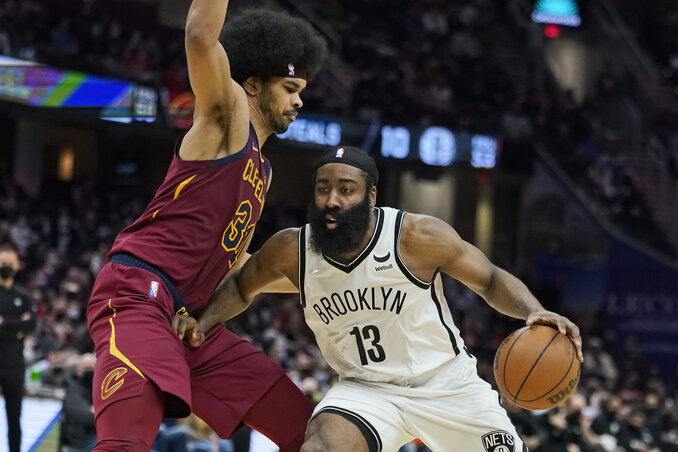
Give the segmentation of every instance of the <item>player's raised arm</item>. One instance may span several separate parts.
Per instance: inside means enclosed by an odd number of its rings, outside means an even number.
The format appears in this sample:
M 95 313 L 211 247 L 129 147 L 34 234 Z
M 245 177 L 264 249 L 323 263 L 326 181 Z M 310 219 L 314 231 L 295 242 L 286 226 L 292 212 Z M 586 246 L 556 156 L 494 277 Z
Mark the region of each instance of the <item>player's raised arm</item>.
M 219 107 L 232 107 L 234 83 L 231 79 L 231 74 L 227 55 L 219 39 L 226 15 L 228 0 L 193 0 L 188 13 L 185 29 L 185 45 L 191 86 L 196 98 L 196 115 L 211 114 Z
M 249 134 L 249 115 L 246 95 L 241 86 L 232 79 L 229 59 L 223 46 L 219 40 L 226 15 L 228 0 L 193 0 L 187 18 L 185 30 L 185 43 L 190 82 L 195 98 L 195 106 L 192 127 L 183 139 L 179 153 L 181 158 L 187 160 L 208 160 L 227 156 L 241 149 L 247 141 Z
M 405 218 L 400 246 L 403 258 L 413 272 L 424 280 L 431 280 L 437 270 L 454 277 L 482 297 L 488 304 L 501 313 L 516 318 L 525 319 L 527 324 L 537 323 L 551 325 L 559 329 L 561 333 L 569 336 L 574 341 L 581 361 L 581 339 L 578 327 L 565 317 L 545 309 L 528 289 L 523 282 L 508 272 L 494 265 L 479 249 L 463 240 L 451 226 L 435 217 L 407 214 Z

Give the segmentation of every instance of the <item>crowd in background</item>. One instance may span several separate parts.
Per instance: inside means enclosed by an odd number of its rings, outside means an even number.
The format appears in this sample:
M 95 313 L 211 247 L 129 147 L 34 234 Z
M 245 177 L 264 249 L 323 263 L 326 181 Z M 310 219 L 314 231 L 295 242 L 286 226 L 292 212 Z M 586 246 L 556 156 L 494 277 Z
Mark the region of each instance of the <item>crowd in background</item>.
M 518 38 L 509 24 L 506 2 L 493 0 L 467 0 L 456 2 L 440 0 L 333 0 L 316 6 L 315 14 L 341 35 L 340 57 L 353 76 L 348 111 L 331 111 L 338 103 L 330 98 L 339 95 L 323 85 L 323 73 L 304 95 L 307 111 L 350 114 L 359 120 L 381 120 L 421 126 L 441 125 L 454 129 L 495 135 L 512 142 L 542 141 L 573 178 L 598 205 L 602 214 L 620 229 L 664 254 L 675 254 L 653 219 L 641 194 L 634 183 L 633 170 L 623 158 L 623 146 L 608 137 L 616 134 L 609 111 L 624 94 L 625 79 L 607 67 L 601 72 L 595 94 L 581 103 L 574 100 L 572 92 L 561 92 L 554 87 L 534 90 L 523 72 L 521 78 L 509 73 L 510 66 L 529 65 L 529 52 L 518 52 L 522 61 L 505 60 L 507 55 L 526 45 L 525 36 Z M 82 1 L 72 2 L 52 2 L 0 0 L 0 53 L 67 68 L 134 80 L 178 94 L 189 90 L 182 31 L 160 25 L 154 3 Z M 669 168 L 678 177 L 678 139 L 675 115 L 667 115 L 658 121 L 659 136 L 669 147 Z M 134 17 L 122 13 L 134 7 Z
M 85 309 L 93 281 L 118 230 L 133 220 L 150 196 L 137 189 L 107 189 L 90 182 L 46 187 L 42 196 L 31 198 L 4 177 L 0 199 L 0 243 L 9 242 L 18 249 L 25 265 L 17 280 L 30 290 L 38 305 L 38 328 L 25 342 L 28 387 L 66 387 L 85 372 L 76 370 L 93 350 L 87 331 Z M 639 354 L 630 349 L 619 355 L 612 354 L 614 337 L 585 335 L 585 361 L 578 393 L 559 408 L 546 412 L 527 412 L 505 404 L 531 451 L 616 451 L 678 451 L 678 382 L 661 379 L 656 368 L 646 365 Z M 265 294 L 258 297 L 249 311 L 227 323 L 230 329 L 249 340 L 288 371 L 293 380 L 316 403 L 336 379 L 336 374 L 327 366 L 305 325 L 297 294 L 276 295 Z M 445 282 L 446 292 L 455 320 L 470 351 L 478 358 L 479 375 L 493 383 L 492 362 L 495 349 L 509 333 L 521 326 L 521 322 L 498 314 L 473 293 L 449 277 Z M 166 426 L 158 441 L 158 452 L 162 452 L 162 438 L 172 438 L 197 450 L 230 451 L 237 443 L 219 442 L 200 420 L 193 418 Z M 303 212 L 296 209 L 265 208 L 257 233 L 259 242 L 283 226 L 303 223 Z
M 510 34 L 502 24 L 507 2 L 488 0 L 328 0 L 315 12 L 342 35 L 341 58 L 355 71 L 355 85 L 351 95 L 350 114 L 359 119 L 438 125 L 500 135 L 512 141 L 542 140 L 570 176 L 615 224 L 663 251 L 670 249 L 655 226 L 621 151 L 619 138 L 606 122 L 608 102 L 624 94 L 624 83 L 611 69 L 601 72 L 596 95 L 578 104 L 571 93 L 552 90 L 536 93 L 513 81 L 500 57 Z M 92 285 L 117 232 L 135 219 L 151 196 L 134 189 L 99 187 L 93 181 L 47 187 L 40 197 L 30 198 L 6 176 L 0 183 L 0 243 L 11 243 L 20 251 L 25 267 L 18 280 L 32 292 L 38 306 L 39 327 L 25 342 L 28 385 L 65 388 L 84 376 L 77 371 L 92 351 L 85 320 L 85 308 Z M 126 78 L 179 93 L 189 89 L 181 31 L 159 25 L 152 6 L 138 5 L 133 16 L 115 10 L 125 2 L 0 0 L 0 53 L 75 70 Z M 678 381 L 665 381 L 632 350 L 620 355 L 611 355 L 613 337 L 585 337 L 585 363 L 579 392 L 559 408 L 544 413 L 528 412 L 506 405 L 531 452 L 678 451 Z M 293 379 L 311 399 L 317 402 L 337 377 L 322 358 L 304 321 L 296 295 L 261 295 L 247 313 L 231 321 L 228 326 L 266 352 L 270 358 L 289 370 Z M 480 375 L 492 382 L 491 359 L 500 341 L 521 324 L 496 314 L 473 294 L 449 278 L 445 284 L 454 317 L 471 352 L 478 357 Z M 673 2 L 662 1 L 661 32 L 640 34 L 672 78 L 678 82 L 678 46 L 675 34 L 678 12 Z M 193 419 L 174 425 L 165 425 L 156 445 L 158 452 L 166 452 L 168 438 L 193 450 L 237 450 L 237 441 L 220 444 L 200 422 Z M 256 230 L 255 245 L 275 231 L 304 222 L 304 211 L 268 206 Z M 678 162 L 677 115 L 667 114 L 657 119 L 659 136 Z M 327 90 L 312 90 L 305 98 L 308 108 L 322 108 Z M 678 163 L 673 168 L 678 181 Z

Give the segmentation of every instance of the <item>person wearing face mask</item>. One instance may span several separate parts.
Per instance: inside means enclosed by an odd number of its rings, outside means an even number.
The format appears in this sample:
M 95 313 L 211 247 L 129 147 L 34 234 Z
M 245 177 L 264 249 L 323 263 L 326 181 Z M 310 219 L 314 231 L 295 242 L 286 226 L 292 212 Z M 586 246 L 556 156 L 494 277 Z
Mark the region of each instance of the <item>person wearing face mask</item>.
M 9 452 L 19 452 L 21 443 L 21 430 L 20 419 L 24 386 L 25 365 L 23 351 L 23 341 L 26 335 L 33 330 L 36 324 L 36 307 L 31 295 L 26 291 L 14 284 L 16 275 L 20 268 L 19 256 L 15 249 L 8 245 L 0 245 L 0 357 L 0 389 L 5 400 L 8 430 Z
M 83 452 L 92 450 L 96 442 L 96 436 L 94 410 L 93 406 L 92 385 L 96 360 L 94 354 L 86 353 L 80 357 L 75 368 L 75 372 L 67 382 L 66 387 L 66 393 L 63 405 L 60 443 L 61 441 L 61 451 L 76 452 Z

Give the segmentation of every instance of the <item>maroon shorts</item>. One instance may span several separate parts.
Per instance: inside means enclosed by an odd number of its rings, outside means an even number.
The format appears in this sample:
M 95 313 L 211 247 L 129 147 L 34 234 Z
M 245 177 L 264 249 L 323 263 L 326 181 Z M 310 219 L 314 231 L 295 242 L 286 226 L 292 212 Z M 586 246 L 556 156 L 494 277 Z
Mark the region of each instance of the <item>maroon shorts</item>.
M 155 382 L 161 390 L 168 394 L 164 417 L 186 417 L 191 410 L 205 421 L 222 437 L 230 437 L 238 427 L 243 416 L 285 372 L 249 343 L 219 325 L 210 331 L 204 344 L 194 349 L 181 342 L 171 326 L 171 320 L 174 310 L 170 293 L 156 275 L 146 270 L 115 263 L 107 263 L 98 275 L 87 310 L 89 330 L 94 343 L 97 357 L 93 387 L 95 412 L 98 416 L 107 406 L 116 401 L 140 395 L 148 380 Z

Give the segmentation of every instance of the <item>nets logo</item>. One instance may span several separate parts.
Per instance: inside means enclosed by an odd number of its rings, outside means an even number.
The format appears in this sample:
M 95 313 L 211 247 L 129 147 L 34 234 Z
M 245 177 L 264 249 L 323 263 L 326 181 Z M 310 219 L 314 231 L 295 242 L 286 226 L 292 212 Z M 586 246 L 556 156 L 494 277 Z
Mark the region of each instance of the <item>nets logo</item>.
M 515 444 L 513 435 L 506 431 L 497 430 L 488 433 L 482 436 L 481 439 L 483 445 L 486 452 L 514 452 L 514 446 Z

